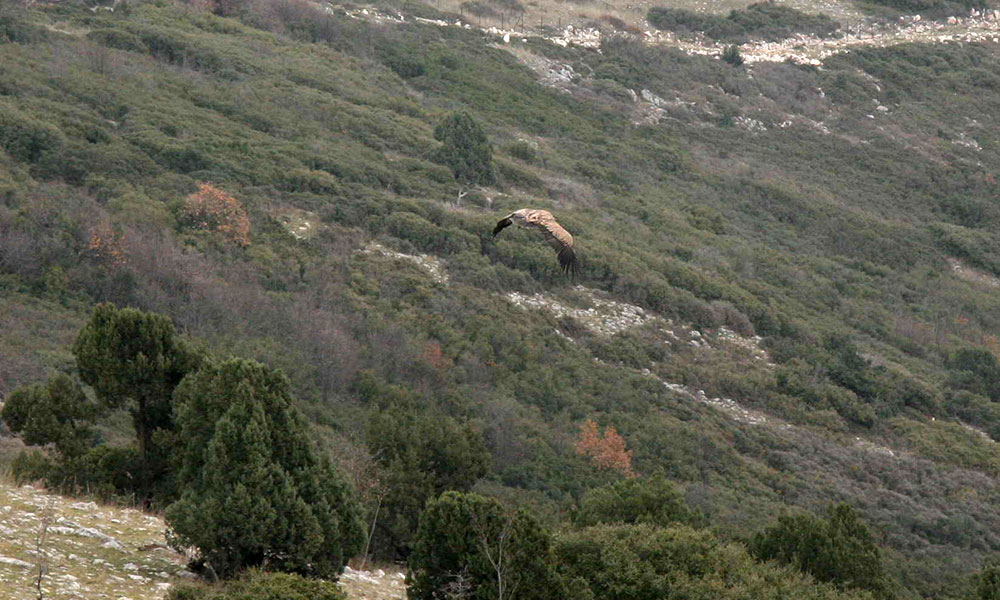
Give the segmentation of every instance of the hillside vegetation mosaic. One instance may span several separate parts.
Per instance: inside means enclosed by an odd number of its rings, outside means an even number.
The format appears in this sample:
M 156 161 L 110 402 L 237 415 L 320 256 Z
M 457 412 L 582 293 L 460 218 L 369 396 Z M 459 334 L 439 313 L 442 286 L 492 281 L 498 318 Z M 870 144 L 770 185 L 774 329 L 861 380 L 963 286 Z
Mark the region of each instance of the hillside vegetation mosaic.
M 7 481 L 0 497 L 0 534 L 39 497 L 26 483 L 95 507 L 126 506 L 129 519 L 163 517 L 157 551 L 137 572 L 173 600 L 275 597 L 340 599 L 345 592 L 331 581 L 395 563 L 410 576 L 386 579 L 415 598 L 997 598 L 1000 527 L 1000 55 L 990 4 L 933 5 L 983 27 L 978 38 L 850 46 L 806 62 L 743 59 L 756 43 L 802 34 L 839 40 L 842 19 L 766 2 L 708 14 L 651 9 L 651 24 L 715 36 L 728 55 L 688 51 L 606 18 L 589 30 L 492 30 L 430 3 L 327 4 L 293 0 L 63 0 L 0 3 L 0 464 Z M 569 277 L 539 232 L 512 227 L 493 238 L 497 220 L 522 207 L 548 209 L 573 236 L 580 269 Z M 0 587 L 35 599 L 40 554 L 34 539 L 0 546 Z M 62 573 L 50 560 L 46 585 L 105 585 L 112 596 L 146 597 L 98 574 Z M 871 3 L 867 14 L 896 21 L 920 8 Z M 110 529 L 86 522 L 71 503 L 58 527 Z M 73 532 L 49 538 L 69 567 Z

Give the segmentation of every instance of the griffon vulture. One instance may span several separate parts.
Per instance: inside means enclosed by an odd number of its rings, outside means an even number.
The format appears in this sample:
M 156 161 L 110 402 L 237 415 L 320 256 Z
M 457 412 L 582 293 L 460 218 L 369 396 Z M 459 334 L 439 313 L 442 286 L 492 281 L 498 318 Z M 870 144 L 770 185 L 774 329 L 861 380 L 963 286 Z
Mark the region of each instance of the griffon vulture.
M 559 264 L 563 271 L 574 276 L 578 269 L 578 263 L 576 255 L 573 249 L 574 241 L 572 235 L 563 228 L 554 218 L 551 213 L 545 210 L 524 208 L 513 212 L 502 219 L 498 222 L 492 233 L 494 237 L 503 229 L 513 223 L 520 227 L 541 230 L 545 235 L 546 241 L 557 251 Z

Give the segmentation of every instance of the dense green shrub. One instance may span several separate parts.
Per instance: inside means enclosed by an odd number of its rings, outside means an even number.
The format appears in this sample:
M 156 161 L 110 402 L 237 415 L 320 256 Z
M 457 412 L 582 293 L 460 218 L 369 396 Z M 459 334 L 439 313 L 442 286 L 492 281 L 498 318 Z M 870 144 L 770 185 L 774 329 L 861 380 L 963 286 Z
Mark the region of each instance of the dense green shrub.
M 130 31 L 124 31 L 117 29 L 96 29 L 91 31 L 87 34 L 87 38 L 96 43 L 109 47 L 131 52 L 146 53 L 149 49 L 145 43 L 135 34 Z
M 420 53 L 413 48 L 397 45 L 386 44 L 379 47 L 379 60 L 403 79 L 409 79 L 423 75 L 426 68 Z
M 741 545 L 723 542 L 707 530 L 696 530 L 686 526 L 662 528 L 644 525 L 601 525 L 563 534 L 557 538 L 556 551 L 563 576 L 585 581 L 594 598 L 614 598 L 624 600 L 652 600 L 698 598 L 759 600 L 763 599 L 798 598 L 829 599 L 855 596 L 851 594 L 840 595 L 830 587 L 815 584 L 807 578 L 774 565 L 756 565 Z
M 144 470 L 143 464 L 134 448 L 99 445 L 82 454 L 70 457 L 65 456 L 49 457 L 36 450 L 21 451 L 12 463 L 12 475 L 17 483 L 43 481 L 48 489 L 64 494 L 94 496 L 106 501 L 119 501 L 133 505 L 147 499 L 138 493 L 136 481 L 142 479 Z M 162 499 L 170 486 L 169 482 L 157 482 L 151 489 L 154 496 Z M 152 505 L 144 502 L 147 507 Z
M 12 392 L 3 405 L 0 417 L 12 432 L 20 435 L 27 445 L 44 445 L 52 443 L 63 457 L 72 457 L 83 453 L 93 443 L 94 433 L 90 425 L 96 420 L 95 408 L 76 381 L 62 373 L 52 376 L 45 385 L 37 384 L 22 387 Z
M 722 54 L 722 60 L 734 66 L 740 66 L 745 62 L 738 46 L 734 44 L 726 47 Z
M 11 475 L 16 483 L 20 485 L 37 481 L 45 481 L 49 478 L 53 465 L 53 461 L 39 450 L 23 450 L 16 455 L 11 464 Z
M 438 162 L 447 165 L 460 185 L 491 185 L 496 181 L 492 160 L 492 147 L 482 127 L 467 112 L 449 114 L 434 130 L 434 137 L 443 144 L 434 152 L 434 159 Z
M 822 581 L 833 583 L 842 588 L 853 588 L 871 591 L 877 598 L 892 598 L 892 594 L 883 568 L 880 550 L 874 542 L 871 532 L 848 504 L 829 505 L 825 520 L 806 514 L 781 517 L 777 524 L 755 535 L 750 546 L 753 555 L 761 560 L 774 560 L 790 564 Z
M 954 387 L 989 397 L 994 400 L 1000 400 L 1000 366 L 995 355 L 987 349 L 981 348 L 966 347 L 959 349 L 947 358 L 946 365 L 950 372 L 949 383 Z
M 22 113 L 7 102 L 0 102 L 0 146 L 15 159 L 27 162 L 38 162 L 45 155 L 56 152 L 64 142 L 64 136 L 56 127 Z
M 975 586 L 975 593 L 974 600 L 1000 600 L 1000 560 L 995 557 L 986 561 L 982 569 L 978 574 Z
M 525 140 L 519 140 L 506 147 L 507 153 L 527 163 L 534 163 L 537 159 L 537 146 Z
M 469 493 L 447 492 L 428 503 L 421 516 L 409 565 L 411 576 L 407 589 L 408 597 L 423 600 L 445 597 L 463 597 L 463 593 L 479 600 L 500 600 L 514 597 L 529 600 L 561 599 L 565 597 L 565 592 L 556 574 L 550 535 L 536 520 L 523 510 L 507 510 L 498 501 Z
M 600 488 L 590 490 L 580 499 L 580 507 L 575 518 L 576 525 L 587 526 L 602 524 L 629 524 L 648 523 L 660 526 L 666 526 L 677 523 L 698 524 L 700 519 L 696 512 L 689 508 L 679 490 L 664 477 L 661 472 L 651 476 L 625 479 Z

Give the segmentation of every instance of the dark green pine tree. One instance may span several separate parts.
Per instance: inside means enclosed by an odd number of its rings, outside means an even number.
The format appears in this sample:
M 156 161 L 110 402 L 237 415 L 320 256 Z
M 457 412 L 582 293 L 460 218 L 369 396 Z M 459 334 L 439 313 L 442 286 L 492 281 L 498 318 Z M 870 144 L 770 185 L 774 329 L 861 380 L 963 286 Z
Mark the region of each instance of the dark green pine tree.
M 53 444 L 58 452 L 65 458 L 72 458 L 81 455 L 92 445 L 94 433 L 91 427 L 95 414 L 95 406 L 86 396 L 78 383 L 68 376 L 60 373 L 52 376 L 46 384 L 33 384 L 16 389 L 7 399 L 0 413 L 0 417 L 14 433 L 19 434 L 27 445 Z
M 252 566 L 324 577 L 336 577 L 349 557 L 360 550 L 363 534 L 357 506 L 346 484 L 336 475 L 330 462 L 318 457 L 309 438 L 307 426 L 292 405 L 288 380 L 279 372 L 250 360 L 234 359 L 219 363 L 209 362 L 183 382 L 175 394 L 180 442 L 178 484 L 184 491 L 179 500 L 167 509 L 166 516 L 175 545 L 197 547 L 210 567 L 225 578 Z
M 495 176 L 492 160 L 492 147 L 483 129 L 467 112 L 457 112 L 449 115 L 435 128 L 434 138 L 443 144 L 435 153 L 435 159 L 450 168 L 459 186 L 457 202 L 464 196 L 463 188 L 476 185 L 491 185 L 495 183 Z
M 188 349 L 177 337 L 172 323 L 168 317 L 127 308 L 120 309 L 107 302 L 97 306 L 90 320 L 79 333 L 73 349 L 81 379 L 94 389 L 99 400 L 111 408 L 129 407 L 136 433 L 140 457 L 145 461 L 151 457 L 153 433 L 158 429 L 172 429 L 171 395 L 174 389 L 185 375 L 197 366 L 199 357 Z

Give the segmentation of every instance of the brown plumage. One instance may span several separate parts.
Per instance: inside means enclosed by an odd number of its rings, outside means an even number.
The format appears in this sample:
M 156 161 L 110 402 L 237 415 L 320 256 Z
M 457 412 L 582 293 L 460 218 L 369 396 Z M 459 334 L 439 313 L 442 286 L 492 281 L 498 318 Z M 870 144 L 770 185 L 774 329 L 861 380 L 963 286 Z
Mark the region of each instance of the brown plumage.
M 546 240 L 557 252 L 559 263 L 563 271 L 575 276 L 578 269 L 578 261 L 573 248 L 574 243 L 573 236 L 562 227 L 548 211 L 537 209 L 520 209 L 508 215 L 499 221 L 493 231 L 494 238 L 503 229 L 512 224 L 516 224 L 520 227 L 535 229 L 542 231 L 545 235 Z

